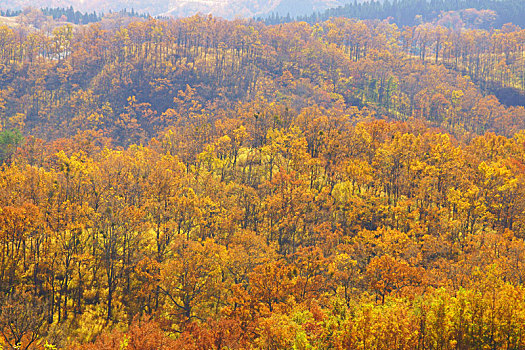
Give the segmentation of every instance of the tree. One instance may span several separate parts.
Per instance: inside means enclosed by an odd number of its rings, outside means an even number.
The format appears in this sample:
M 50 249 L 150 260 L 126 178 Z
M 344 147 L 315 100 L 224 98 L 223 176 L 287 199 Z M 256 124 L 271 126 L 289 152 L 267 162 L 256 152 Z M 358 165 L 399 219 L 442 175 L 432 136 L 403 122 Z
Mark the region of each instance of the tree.
M 46 316 L 46 310 L 45 303 L 37 297 L 28 293 L 15 293 L 4 296 L 0 310 L 0 332 L 10 349 L 23 349 L 25 350 L 33 348 L 37 345 L 39 339 L 45 334 Z

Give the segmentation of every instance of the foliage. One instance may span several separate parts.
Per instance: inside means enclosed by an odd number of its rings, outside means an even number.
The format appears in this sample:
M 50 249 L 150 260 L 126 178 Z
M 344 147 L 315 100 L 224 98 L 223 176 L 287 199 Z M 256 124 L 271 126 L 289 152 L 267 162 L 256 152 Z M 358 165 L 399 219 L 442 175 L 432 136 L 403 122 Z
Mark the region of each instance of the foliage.
M 11 147 L 0 171 L 0 345 L 13 348 L 140 349 L 329 349 L 471 349 L 525 349 L 525 265 L 525 108 L 504 106 L 480 86 L 492 82 L 523 91 L 523 31 L 508 26 L 503 30 L 458 32 L 429 24 L 400 29 L 387 22 L 334 19 L 314 26 L 297 22 L 277 27 L 249 21 L 231 21 L 199 16 L 177 20 L 139 20 L 118 26 L 58 27 L 48 36 L 39 31 L 2 28 L 0 115 L 4 143 Z

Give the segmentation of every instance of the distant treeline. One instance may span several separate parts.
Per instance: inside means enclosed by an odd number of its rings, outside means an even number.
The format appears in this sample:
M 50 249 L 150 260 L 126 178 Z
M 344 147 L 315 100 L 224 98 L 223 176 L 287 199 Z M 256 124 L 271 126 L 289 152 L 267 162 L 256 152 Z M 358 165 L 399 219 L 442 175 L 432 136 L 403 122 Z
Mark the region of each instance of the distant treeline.
M 95 12 L 89 13 L 82 13 L 79 11 L 75 11 L 72 6 L 68 8 L 46 8 L 41 11 L 47 16 L 52 16 L 54 20 L 62 18 L 62 15 L 66 17 L 68 22 L 79 24 L 85 24 L 90 23 L 97 22 L 101 20 L 101 16 Z
M 7 9 L 6 11 L 2 10 L 0 10 L 0 16 L 7 17 L 14 17 L 19 15 L 23 12 L 20 10 L 13 10 Z
M 96 12 L 88 13 L 83 13 L 76 10 L 75 11 L 71 5 L 69 8 L 44 8 L 40 9 L 45 16 L 50 16 L 56 20 L 61 18 L 64 16 L 68 22 L 76 24 L 86 24 L 91 23 L 98 22 L 104 17 L 104 13 L 97 14 Z M 124 9 L 118 12 L 118 13 L 123 15 L 127 15 L 131 17 L 137 17 L 146 18 L 150 15 L 136 12 L 133 8 L 129 11 L 130 10 Z M 7 17 L 16 17 L 24 12 L 21 10 L 0 10 L 0 15 Z
M 395 23 L 401 26 L 406 25 L 410 26 L 419 24 L 421 22 L 431 22 L 438 19 L 442 14 L 451 11 L 459 11 L 473 8 L 479 10 L 492 10 L 498 15 L 492 23 L 492 27 L 500 27 L 507 23 L 512 23 L 521 27 L 525 27 L 525 1 L 519 0 L 408 0 L 386 0 L 384 1 L 371 1 L 360 3 L 356 1 L 350 4 L 305 16 L 294 17 L 290 15 L 283 16 L 273 13 L 263 20 L 268 24 L 286 23 L 296 20 L 311 23 L 321 22 L 333 17 L 341 17 L 363 19 L 383 19 L 392 18 Z

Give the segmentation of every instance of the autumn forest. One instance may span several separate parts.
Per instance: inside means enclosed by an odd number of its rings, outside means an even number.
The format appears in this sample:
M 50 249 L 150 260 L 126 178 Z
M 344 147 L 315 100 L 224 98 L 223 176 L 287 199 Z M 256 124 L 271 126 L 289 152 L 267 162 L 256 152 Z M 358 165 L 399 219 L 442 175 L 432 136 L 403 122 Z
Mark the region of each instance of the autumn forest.
M 0 26 L 0 345 L 2 349 L 150 350 L 165 349 L 525 349 L 525 30 L 509 23 L 500 28 L 448 27 L 430 22 L 401 27 L 388 20 L 329 19 L 319 23 L 294 22 L 272 25 L 253 20 L 231 20 L 199 15 L 185 19 L 122 18 L 116 15 L 88 25 Z

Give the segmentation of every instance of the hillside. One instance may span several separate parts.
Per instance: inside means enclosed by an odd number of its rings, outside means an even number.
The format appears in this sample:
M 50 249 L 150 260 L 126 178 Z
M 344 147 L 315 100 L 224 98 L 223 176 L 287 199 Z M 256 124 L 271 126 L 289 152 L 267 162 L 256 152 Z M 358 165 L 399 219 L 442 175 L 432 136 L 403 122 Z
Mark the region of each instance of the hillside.
M 17 18 L 0 16 L 0 25 L 4 25 L 10 27 L 14 27 L 18 26 L 18 24 L 16 20 L 16 19 Z
M 449 28 L 431 23 L 400 27 L 389 21 L 336 18 L 314 24 L 299 22 L 270 25 L 252 20 L 226 20 L 208 15 L 176 19 L 133 18 L 113 15 L 93 24 L 40 26 L 18 21 L 18 27 L 1 25 L 0 79 L 0 347 L 29 350 L 314 349 L 443 349 L 525 349 L 525 306 L 525 30 L 510 24 L 499 29 Z
M 335 17 L 354 18 L 364 20 L 383 20 L 387 19 L 401 27 L 406 25 L 411 26 L 423 23 L 434 23 L 445 27 L 459 29 L 463 27 L 481 29 L 500 28 L 505 24 L 510 23 L 525 27 L 525 3 L 520 0 L 442 0 L 438 1 L 416 0 L 403 0 L 391 1 L 380 1 L 349 2 L 346 4 L 325 10 L 298 16 L 273 15 L 265 18 L 268 24 L 273 24 L 287 22 L 295 20 L 304 21 L 311 23 L 322 22 Z
M 123 9 L 134 10 L 141 13 L 147 13 L 154 16 L 159 15 L 179 17 L 191 16 L 197 13 L 213 15 L 231 19 L 236 17 L 249 18 L 256 16 L 262 16 L 271 12 L 275 12 L 284 15 L 289 13 L 293 16 L 304 15 L 345 4 L 347 0 L 310 0 L 306 1 L 282 0 L 165 0 L 153 0 L 149 1 L 139 0 L 119 0 L 115 1 L 95 0 L 38 0 L 34 1 L 24 0 L 0 0 L 0 9 L 7 9 L 16 10 L 23 9 L 29 6 L 38 8 L 55 7 L 68 7 L 72 6 L 77 10 L 85 12 L 99 12 L 119 11 Z
M 256 0 L 235 1 L 233 0 L 187 0 L 183 1 L 176 1 L 170 2 L 168 11 L 163 14 L 178 17 L 184 17 L 191 16 L 197 13 L 206 14 L 211 14 L 226 18 L 232 18 L 236 17 L 245 18 L 249 18 L 258 15 L 264 14 L 276 8 L 281 0 L 266 1 Z

